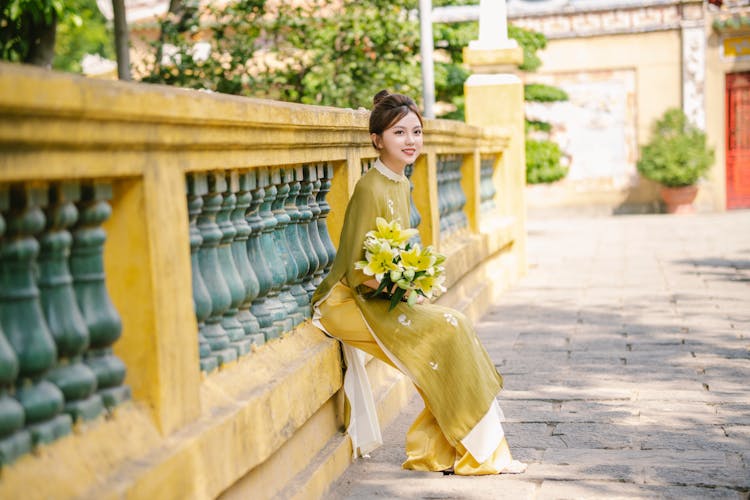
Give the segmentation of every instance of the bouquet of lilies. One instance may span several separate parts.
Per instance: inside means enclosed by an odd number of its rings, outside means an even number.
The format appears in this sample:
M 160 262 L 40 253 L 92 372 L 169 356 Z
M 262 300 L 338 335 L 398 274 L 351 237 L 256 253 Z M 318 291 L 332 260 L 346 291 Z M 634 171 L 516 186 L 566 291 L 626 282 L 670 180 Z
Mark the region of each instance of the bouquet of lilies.
M 367 232 L 364 244 L 365 260 L 355 262 L 355 269 L 361 269 L 367 276 L 374 276 L 379 283 L 379 287 L 373 292 L 372 297 L 383 293 L 390 301 L 389 312 L 406 296 L 410 307 L 415 304 L 419 295 L 428 298 L 446 290 L 443 284 L 445 278 L 442 264 L 445 260 L 445 256 L 435 252 L 431 246 L 422 247 L 418 244 L 412 244 L 409 240 L 419 232 L 415 229 L 402 229 L 399 223 L 395 221 L 389 222 L 379 216 L 376 220 L 377 229 Z

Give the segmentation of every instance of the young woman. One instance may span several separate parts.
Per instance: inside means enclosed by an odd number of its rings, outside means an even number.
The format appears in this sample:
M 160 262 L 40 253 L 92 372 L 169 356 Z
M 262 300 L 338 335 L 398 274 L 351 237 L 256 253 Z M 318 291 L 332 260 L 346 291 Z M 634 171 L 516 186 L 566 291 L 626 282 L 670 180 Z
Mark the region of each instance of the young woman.
M 406 96 L 382 91 L 375 96 L 369 124 L 372 142 L 380 156 L 372 168 L 360 179 L 348 204 L 338 250 L 330 272 L 313 295 L 314 323 L 329 335 L 341 341 L 347 366 L 344 388 L 350 408 L 348 431 L 353 441 L 354 453 L 365 455 L 382 443 L 374 402 L 364 366 L 364 353 L 368 353 L 398 369 L 412 380 L 424 400 L 425 407 L 407 432 L 404 468 L 425 471 L 446 471 L 461 475 L 471 475 L 524 472 L 526 465 L 512 459 L 501 424 L 502 414 L 495 399 L 502 387 L 502 379 L 466 318 L 455 310 L 419 301 L 414 307 L 402 302 L 389 312 L 389 300 L 370 296 L 380 283 L 354 266 L 364 258 L 363 244 L 367 232 L 376 228 L 376 217 L 398 221 L 404 228 L 409 226 L 410 184 L 404 173 L 405 166 L 417 160 L 422 148 L 422 119 L 414 101 Z

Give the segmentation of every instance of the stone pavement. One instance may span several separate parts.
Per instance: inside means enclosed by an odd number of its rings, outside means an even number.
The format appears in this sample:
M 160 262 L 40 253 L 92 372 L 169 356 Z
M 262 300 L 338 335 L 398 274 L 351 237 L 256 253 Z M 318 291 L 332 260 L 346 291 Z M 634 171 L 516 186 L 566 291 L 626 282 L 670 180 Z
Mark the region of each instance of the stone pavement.
M 359 459 L 333 486 L 326 498 L 532 499 L 589 498 L 713 498 L 748 499 L 750 485 L 750 211 L 681 217 L 660 215 L 534 220 L 529 221 L 529 272 L 519 285 L 504 294 L 475 327 L 506 381 L 499 400 L 508 421 L 504 425 L 515 457 L 530 464 L 526 474 L 515 476 L 458 477 L 401 470 L 404 434 L 422 406 L 418 396 L 384 433 L 385 444 L 366 459 Z

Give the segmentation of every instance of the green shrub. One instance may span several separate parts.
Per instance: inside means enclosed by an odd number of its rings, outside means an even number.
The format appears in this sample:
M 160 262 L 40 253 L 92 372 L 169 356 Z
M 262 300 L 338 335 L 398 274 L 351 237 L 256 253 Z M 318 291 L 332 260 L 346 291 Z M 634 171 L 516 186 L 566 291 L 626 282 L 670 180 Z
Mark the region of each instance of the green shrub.
M 548 122 L 536 120 L 531 120 L 525 119 L 525 128 L 526 132 L 542 132 L 549 133 L 551 130 L 551 124 Z
M 524 86 L 524 97 L 525 101 L 542 102 L 568 101 L 568 96 L 566 92 L 559 88 L 542 84 L 528 84 Z
M 540 140 L 527 139 L 525 148 L 526 152 L 526 179 L 528 184 L 550 183 L 561 179 L 567 175 L 568 168 L 560 164 L 561 154 L 559 146 L 554 142 L 547 140 L 538 141 Z
M 706 134 L 690 123 L 682 110 L 674 108 L 668 110 L 655 123 L 653 130 L 653 137 L 650 142 L 641 148 L 641 158 L 637 164 L 637 169 L 644 177 L 669 187 L 676 187 L 693 185 L 705 174 L 713 162 L 714 152 L 706 146 Z

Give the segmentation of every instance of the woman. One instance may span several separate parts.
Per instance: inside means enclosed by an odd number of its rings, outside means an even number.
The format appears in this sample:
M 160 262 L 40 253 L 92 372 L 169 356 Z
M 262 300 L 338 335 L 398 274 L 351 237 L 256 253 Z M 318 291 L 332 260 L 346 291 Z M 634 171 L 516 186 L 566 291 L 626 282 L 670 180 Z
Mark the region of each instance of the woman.
M 461 475 L 471 475 L 524 472 L 526 465 L 512 459 L 501 425 L 501 412 L 495 399 L 502 386 L 502 380 L 467 319 L 455 310 L 419 301 L 413 307 L 402 301 L 390 312 L 388 300 L 371 296 L 380 283 L 355 267 L 355 262 L 363 260 L 365 234 L 374 228 L 377 217 L 397 221 L 406 228 L 409 223 L 410 184 L 404 173 L 405 166 L 416 161 L 422 149 L 422 119 L 414 101 L 406 96 L 382 91 L 375 96 L 369 123 L 372 144 L 380 153 L 373 167 L 360 179 L 348 204 L 337 254 L 330 272 L 313 295 L 314 323 L 328 334 L 342 342 L 347 369 L 344 388 L 351 411 L 347 430 L 352 438 L 355 456 L 359 453 L 364 455 L 382 443 L 375 407 L 364 365 L 364 351 L 401 371 L 413 381 L 424 400 L 425 408 L 407 432 L 405 469 L 452 472 Z

